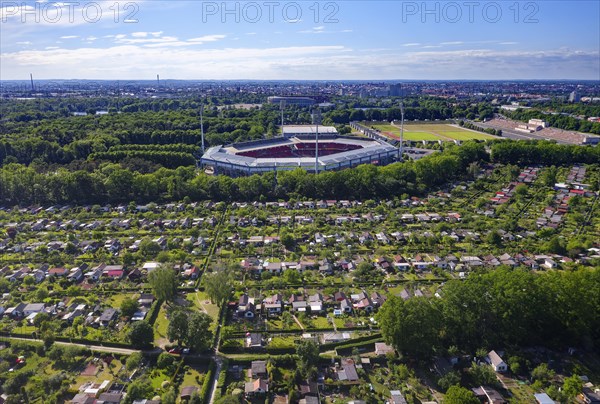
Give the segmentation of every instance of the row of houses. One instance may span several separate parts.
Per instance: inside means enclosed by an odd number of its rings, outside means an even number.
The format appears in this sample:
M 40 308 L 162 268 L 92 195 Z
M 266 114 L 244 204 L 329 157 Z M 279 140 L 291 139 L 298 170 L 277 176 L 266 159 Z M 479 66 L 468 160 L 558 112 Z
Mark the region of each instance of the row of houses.
M 581 183 L 585 175 L 585 167 L 575 166 L 570 169 L 566 183 L 556 183 L 554 189 L 557 191 L 553 198 L 552 202 L 545 208 L 541 216 L 537 219 L 536 224 L 538 228 L 549 228 L 554 229 L 558 228 L 563 221 L 565 216 L 569 211 L 569 202 L 572 198 L 577 196 L 582 197 L 594 197 L 597 193 L 588 190 L 589 185 Z
M 0 276 L 2 276 L 10 282 L 23 282 L 25 278 L 32 277 L 36 283 L 40 283 L 51 277 L 58 279 L 66 279 L 75 284 L 85 281 L 86 284 L 91 284 L 103 281 L 111 281 L 127 279 L 131 281 L 138 281 L 143 278 L 150 272 L 161 265 L 155 262 L 147 262 L 140 268 L 126 269 L 123 265 L 102 263 L 98 265 L 91 267 L 84 263 L 79 266 L 73 268 L 59 267 L 50 267 L 46 264 L 41 265 L 39 268 L 33 269 L 27 266 L 11 269 L 8 265 L 0 269 Z M 181 278 L 194 280 L 198 278 L 200 272 L 199 268 L 189 263 L 173 265 L 173 269 L 178 273 Z
M 262 298 L 249 297 L 246 293 L 242 295 L 234 306 L 237 318 L 252 319 L 261 314 L 268 316 L 276 316 L 287 310 L 298 313 L 307 312 L 314 314 L 322 314 L 326 308 L 333 308 L 335 314 L 350 313 L 354 310 L 371 312 L 382 306 L 387 298 L 378 292 L 369 293 L 364 290 L 360 292 L 346 297 L 345 292 L 339 291 L 330 296 L 317 293 L 310 295 L 293 295 L 286 299 L 280 294 L 276 294 Z
M 113 321 L 117 319 L 119 313 L 117 309 L 110 307 L 104 307 L 100 305 L 92 306 L 81 303 L 75 303 L 68 305 L 61 301 L 55 304 L 49 304 L 38 302 L 30 303 L 22 302 L 14 306 L 6 307 L 0 305 L 0 317 L 3 316 L 15 320 L 25 319 L 29 324 L 33 324 L 35 317 L 41 313 L 46 313 L 50 318 L 54 318 L 72 324 L 76 318 L 81 317 L 84 319 L 84 324 L 95 327 L 109 327 Z M 139 321 L 144 319 L 150 307 L 155 299 L 152 294 L 142 293 L 138 299 L 139 309 L 131 318 L 132 321 Z
M 536 167 L 525 167 L 519 174 L 517 180 L 511 182 L 505 187 L 500 191 L 496 192 L 495 196 L 489 199 L 493 204 L 498 205 L 506 203 L 513 197 L 516 189 L 520 185 L 531 184 L 537 179 L 540 169 Z
M 394 273 L 398 271 L 406 271 L 413 270 L 417 272 L 431 271 L 436 268 L 456 272 L 464 272 L 482 267 L 496 267 L 502 265 L 514 267 L 523 266 L 533 270 L 544 269 L 554 269 L 565 263 L 575 262 L 585 265 L 593 258 L 600 258 L 597 249 L 592 248 L 575 259 L 557 254 L 539 254 L 535 255 L 519 253 L 515 254 L 504 253 L 500 255 L 489 254 L 484 256 L 466 255 L 459 256 L 451 254 L 441 257 L 435 254 L 416 254 L 411 257 L 404 255 L 397 255 L 392 258 L 381 256 L 368 260 L 377 268 L 386 273 Z M 287 270 L 294 270 L 301 273 L 307 270 L 316 270 L 325 275 L 331 275 L 337 271 L 352 272 L 360 263 L 366 261 L 367 257 L 357 256 L 351 259 L 341 258 L 333 261 L 328 259 L 318 260 L 307 258 L 296 261 L 287 261 L 282 262 L 250 257 L 243 259 L 240 263 L 242 270 L 256 278 L 264 272 L 269 272 L 274 275 L 278 275 Z

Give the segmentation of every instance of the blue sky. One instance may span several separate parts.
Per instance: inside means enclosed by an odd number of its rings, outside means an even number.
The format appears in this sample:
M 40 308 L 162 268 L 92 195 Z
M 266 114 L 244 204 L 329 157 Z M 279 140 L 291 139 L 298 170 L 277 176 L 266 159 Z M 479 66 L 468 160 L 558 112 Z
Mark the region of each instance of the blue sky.
M 276 0 L 231 2 L 213 1 L 144 0 L 140 1 L 79 1 L 63 3 L 2 0 L 0 11 L 0 79 L 27 79 L 30 72 L 38 79 L 154 79 L 158 73 L 164 79 L 448 79 L 583 79 L 600 80 L 600 1 L 441 1 L 437 2 L 348 0 L 334 1 L 288 1 Z

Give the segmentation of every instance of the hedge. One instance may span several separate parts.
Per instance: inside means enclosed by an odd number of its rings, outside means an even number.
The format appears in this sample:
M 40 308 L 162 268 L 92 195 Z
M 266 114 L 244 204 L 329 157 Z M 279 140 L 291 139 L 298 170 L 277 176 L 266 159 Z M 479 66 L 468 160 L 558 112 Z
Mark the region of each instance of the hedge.
M 215 400 L 221 397 L 223 393 L 223 390 L 226 386 L 227 371 L 229 367 L 229 361 L 225 358 L 222 363 L 221 371 L 218 378 L 217 382 L 217 386 L 216 393 L 214 399 Z
M 214 377 L 214 374 L 216 370 L 216 361 L 211 361 L 207 372 L 204 378 L 204 381 L 199 395 L 202 403 L 208 403 L 209 401 L 212 385 L 212 381 Z
M 320 347 L 320 351 L 327 351 L 339 347 L 343 347 L 361 343 L 366 341 L 373 342 L 377 342 L 374 340 L 380 340 L 382 337 L 380 333 L 376 333 L 378 334 L 374 334 L 346 341 L 323 344 Z

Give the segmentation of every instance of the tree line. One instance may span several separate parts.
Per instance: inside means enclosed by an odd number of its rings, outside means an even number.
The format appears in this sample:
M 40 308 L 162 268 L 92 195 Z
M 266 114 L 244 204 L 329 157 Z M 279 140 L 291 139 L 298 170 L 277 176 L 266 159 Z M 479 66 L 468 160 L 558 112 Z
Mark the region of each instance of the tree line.
M 445 149 L 417 161 L 399 162 L 385 166 L 363 165 L 351 169 L 323 172 L 317 175 L 309 175 L 301 169 L 234 178 L 223 175 L 208 175 L 197 171 L 193 161 L 189 161 L 190 165 L 169 169 L 163 167 L 152 171 L 135 170 L 118 163 L 102 163 L 86 166 L 82 169 L 72 170 L 63 167 L 50 172 L 38 172 L 34 167 L 17 164 L 8 164 L 0 168 L 0 203 L 7 205 L 28 204 L 78 203 L 82 204 L 163 201 L 182 200 L 186 197 L 192 200 L 244 201 L 288 199 L 386 199 L 403 196 L 416 196 L 425 194 L 432 189 L 449 181 L 472 177 L 469 167 L 472 163 L 487 162 L 524 165 L 537 164 L 550 164 L 555 165 L 581 163 L 597 164 L 600 160 L 600 148 L 560 145 L 549 142 L 531 142 L 500 140 L 491 143 L 491 155 L 487 153 L 484 144 L 473 141 L 465 142 L 462 146 L 444 145 Z M 161 154 L 161 158 L 168 156 L 170 152 L 143 152 Z M 122 151 L 129 154 L 135 151 Z
M 464 127 L 468 129 L 475 130 L 477 131 L 486 133 L 497 136 L 502 136 L 502 130 L 498 129 L 490 128 L 484 128 L 476 125 L 471 122 L 466 122 L 462 120 L 460 121 L 459 122 L 459 126 Z
M 578 346 L 597 349 L 600 338 L 600 289 L 596 287 L 600 282 L 600 269 L 582 269 L 572 272 L 552 272 L 537 274 L 524 269 L 499 268 L 494 270 L 473 273 L 465 280 L 452 280 L 447 282 L 438 297 L 402 299 L 393 295 L 382 307 L 377 317 L 385 340 L 401 352 L 422 357 L 444 353 L 447 347 L 454 346 L 464 351 L 473 353 L 482 348 L 488 350 L 500 347 L 512 347 L 543 346 L 551 348 Z

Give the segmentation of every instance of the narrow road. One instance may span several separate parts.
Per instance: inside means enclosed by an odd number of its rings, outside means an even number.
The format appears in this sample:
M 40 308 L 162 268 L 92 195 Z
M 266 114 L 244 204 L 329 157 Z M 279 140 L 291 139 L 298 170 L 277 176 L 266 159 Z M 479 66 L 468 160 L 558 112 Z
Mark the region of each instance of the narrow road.
M 212 382 L 212 391 L 211 389 L 209 404 L 213 404 L 215 399 L 216 394 L 218 385 L 218 380 L 220 373 L 222 369 L 222 361 L 221 357 L 217 354 L 215 354 L 214 358 L 216 365 L 216 369 Z
M 113 353 L 126 355 L 130 355 L 137 352 L 141 352 L 145 354 L 152 355 L 156 355 L 164 351 L 160 348 L 155 348 L 151 350 L 143 350 L 127 348 L 122 348 L 99 345 L 94 345 L 59 341 L 55 341 L 54 344 L 61 345 L 70 346 L 74 346 L 89 349 L 92 351 L 98 352 Z M 43 343 L 43 340 L 39 339 L 28 338 L 14 337 L 2 337 L 7 339 L 34 342 L 38 342 Z
M 336 332 L 337 334 L 337 327 L 335 321 L 335 319 L 334 318 L 329 315 L 331 314 L 327 314 L 328 321 L 329 320 L 331 320 L 331 323 L 333 327 L 335 333 Z

